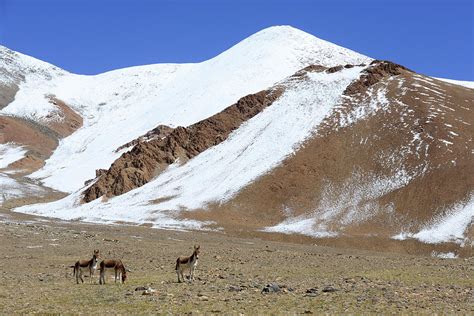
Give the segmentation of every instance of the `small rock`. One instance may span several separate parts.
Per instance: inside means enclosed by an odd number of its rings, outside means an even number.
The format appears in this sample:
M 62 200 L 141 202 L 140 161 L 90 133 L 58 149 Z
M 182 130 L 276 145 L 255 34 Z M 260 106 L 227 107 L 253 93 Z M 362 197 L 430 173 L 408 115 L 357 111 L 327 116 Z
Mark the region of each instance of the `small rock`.
M 154 295 L 156 291 L 155 289 L 149 288 L 147 289 L 141 293 L 143 294 L 141 295 Z
M 263 288 L 261 293 L 276 293 L 281 291 L 280 287 L 276 284 L 273 283 L 269 284 L 268 284 Z
M 144 291 L 148 289 L 147 287 L 141 286 L 136 288 L 135 287 L 135 291 Z
M 103 241 L 109 242 L 113 242 L 117 243 L 120 241 L 116 239 L 112 239 L 104 238 Z
M 322 292 L 329 293 L 335 292 L 339 290 L 331 286 L 327 286 L 323 288 Z
M 229 291 L 232 292 L 238 292 L 242 291 L 242 288 L 239 286 L 235 286 L 231 285 L 230 287 L 229 285 Z
M 200 296 L 199 299 L 202 301 L 209 301 L 209 298 L 208 297 L 203 295 L 204 296 Z
M 317 293 L 318 292 L 317 288 L 309 288 L 311 289 L 307 289 L 306 292 L 307 293 Z

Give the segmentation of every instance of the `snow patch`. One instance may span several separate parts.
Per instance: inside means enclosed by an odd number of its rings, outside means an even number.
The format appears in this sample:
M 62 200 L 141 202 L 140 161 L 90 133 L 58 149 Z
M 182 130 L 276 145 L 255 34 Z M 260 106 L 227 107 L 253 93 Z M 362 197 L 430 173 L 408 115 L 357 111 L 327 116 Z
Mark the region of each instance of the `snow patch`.
M 357 103 L 357 105 L 352 111 L 345 113 L 339 109 L 339 115 L 337 116 L 338 120 L 338 127 L 342 128 L 354 124 L 359 121 L 367 118 L 373 115 L 379 111 L 384 110 L 388 107 L 389 103 L 386 97 L 387 89 L 386 87 L 380 87 L 376 90 L 374 87 L 370 87 L 367 91 L 364 99 Z M 345 96 L 347 98 L 351 98 L 346 96 Z
M 417 233 L 412 233 L 404 232 L 392 237 L 393 239 L 404 240 L 409 238 L 413 238 L 424 242 L 433 244 L 447 242 L 454 242 L 460 244 L 464 244 L 469 241 L 464 235 L 465 231 L 473 224 L 474 218 L 474 197 L 471 197 L 469 201 L 463 204 L 463 203 L 456 205 L 448 211 L 445 214 L 434 219 Z
M 12 163 L 21 159 L 25 156 L 26 152 L 26 151 L 22 146 L 18 146 L 13 143 L 8 143 L 4 144 L 0 144 L 0 169 L 5 168 Z
M 323 191 L 321 199 L 316 208 L 311 214 L 302 215 L 295 218 L 290 218 L 275 226 L 264 228 L 269 232 L 296 233 L 316 237 L 329 237 L 336 236 L 337 233 L 327 228 L 335 225 L 343 230 L 344 226 L 365 221 L 376 215 L 381 211 L 389 213 L 393 211 L 392 207 L 388 206 L 382 208 L 376 200 L 381 196 L 406 185 L 410 182 L 412 177 L 406 172 L 402 170 L 397 170 L 392 177 L 387 177 L 367 176 L 355 171 L 353 176 L 341 186 L 336 186 L 328 183 Z
M 459 258 L 457 257 L 459 256 L 452 252 L 448 252 L 446 253 L 433 251 L 431 254 L 431 256 L 435 258 L 448 259 L 454 259 Z
M 40 187 L 33 184 L 20 182 L 16 180 L 11 178 L 7 175 L 0 172 L 0 205 L 7 200 L 17 198 L 28 196 L 37 195 L 44 193 L 44 189 Z
M 338 233 L 329 230 L 327 226 L 323 224 L 315 224 L 314 219 L 310 218 L 300 217 L 288 219 L 281 223 L 275 226 L 270 227 L 266 227 L 263 231 L 268 232 L 272 232 L 288 234 L 293 234 L 295 233 L 317 238 L 337 237 Z

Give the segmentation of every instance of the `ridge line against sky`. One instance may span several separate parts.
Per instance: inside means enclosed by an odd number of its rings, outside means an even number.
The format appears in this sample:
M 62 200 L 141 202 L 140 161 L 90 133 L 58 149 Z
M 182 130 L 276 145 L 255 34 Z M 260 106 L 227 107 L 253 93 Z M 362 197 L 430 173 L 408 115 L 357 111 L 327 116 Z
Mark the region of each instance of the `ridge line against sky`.
M 0 0 L 0 44 L 23 53 L 48 62 L 72 72 L 82 74 L 95 74 L 115 69 L 145 64 L 199 62 L 212 58 L 249 36 L 267 27 L 275 25 L 290 25 L 320 38 L 363 54 L 373 58 L 391 60 L 426 75 L 461 80 L 474 80 L 473 41 L 474 17 L 474 3 L 469 0 L 388 0 L 384 1 L 366 0 L 357 1 L 343 0 L 324 1 L 292 0 L 193 1 L 111 0 Z

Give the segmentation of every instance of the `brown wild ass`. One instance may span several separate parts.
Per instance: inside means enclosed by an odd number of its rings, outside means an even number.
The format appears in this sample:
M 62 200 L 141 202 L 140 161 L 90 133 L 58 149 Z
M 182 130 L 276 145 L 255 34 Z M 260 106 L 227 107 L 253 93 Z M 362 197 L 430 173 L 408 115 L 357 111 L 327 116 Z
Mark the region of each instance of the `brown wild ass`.
M 97 268 L 97 264 L 99 256 L 99 250 L 94 250 L 93 255 L 93 257 L 89 260 L 78 260 L 73 267 L 74 269 L 74 275 L 76 278 L 76 283 L 79 284 L 79 280 L 81 280 L 83 284 L 85 282 L 84 281 L 82 277 L 82 273 L 86 271 L 90 272 L 89 273 L 90 282 L 92 283 L 92 277 L 94 273 Z
M 194 251 L 192 255 L 187 257 L 178 257 L 175 268 L 178 278 L 178 282 L 180 283 L 184 281 L 185 279 L 183 273 L 185 270 L 189 270 L 189 282 L 195 281 L 194 280 L 194 272 L 198 262 L 200 250 L 200 245 L 194 246 Z
M 127 277 L 126 272 L 131 270 L 126 269 L 121 260 L 119 259 L 104 259 L 100 264 L 100 276 L 99 283 L 101 284 L 105 284 L 105 273 L 107 269 L 113 269 L 115 274 L 115 281 L 116 283 L 119 278 L 121 278 L 121 283 L 124 283 Z

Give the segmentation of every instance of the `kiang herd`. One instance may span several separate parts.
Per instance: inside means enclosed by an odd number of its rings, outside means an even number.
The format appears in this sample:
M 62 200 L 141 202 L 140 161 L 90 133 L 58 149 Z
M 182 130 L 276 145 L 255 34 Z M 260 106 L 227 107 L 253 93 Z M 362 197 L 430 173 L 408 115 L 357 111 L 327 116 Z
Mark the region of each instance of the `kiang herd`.
M 91 260 L 78 260 L 74 265 L 68 267 L 73 268 L 73 274 L 75 277 L 77 285 L 81 282 L 84 283 L 83 274 L 88 274 L 90 282 L 92 282 L 92 278 L 98 267 L 100 272 L 99 283 L 101 284 L 105 284 L 105 275 L 106 271 L 113 271 L 115 275 L 115 282 L 125 283 L 127 276 L 127 272 L 131 271 L 126 268 L 120 259 L 104 259 L 98 264 L 100 258 L 100 254 L 99 250 L 94 250 Z M 189 270 L 188 281 L 191 282 L 194 280 L 194 272 L 198 262 L 200 250 L 200 246 L 195 244 L 194 250 L 191 256 L 181 256 L 177 258 L 175 269 L 179 283 L 184 282 L 185 280 L 184 272 Z

